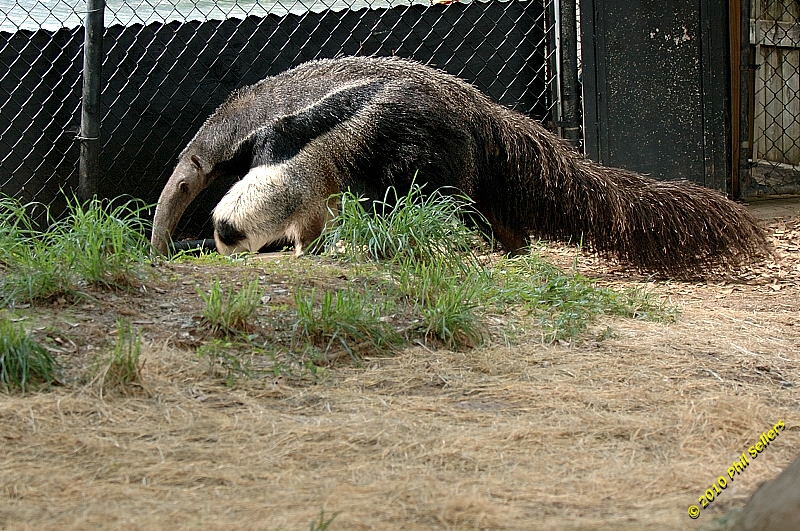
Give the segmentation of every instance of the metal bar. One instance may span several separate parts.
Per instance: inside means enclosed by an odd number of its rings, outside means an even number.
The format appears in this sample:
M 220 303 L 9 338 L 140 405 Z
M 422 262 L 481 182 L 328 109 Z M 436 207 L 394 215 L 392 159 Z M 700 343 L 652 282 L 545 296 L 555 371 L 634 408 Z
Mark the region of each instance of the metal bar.
M 602 162 L 601 151 L 601 145 L 605 145 L 601 140 L 601 133 L 599 125 L 601 121 L 601 106 L 605 104 L 606 98 L 604 91 L 604 78 L 600 77 L 602 72 L 598 66 L 598 50 L 602 44 L 601 35 L 597 33 L 596 29 L 601 9 L 596 9 L 594 0 L 580 0 L 581 19 L 580 32 L 581 40 L 582 78 L 583 124 L 584 128 L 583 133 L 584 152 L 586 156 L 597 162 Z
M 78 195 L 82 200 L 90 199 L 98 193 L 100 175 L 100 101 L 102 65 L 105 0 L 87 0 L 87 12 L 84 25 L 85 29 L 81 121 L 80 131 L 77 138 L 80 142 L 79 181 Z
M 724 12 L 730 0 L 700 0 L 698 13 L 700 34 L 701 88 L 702 98 L 702 159 L 704 167 L 704 176 L 702 182 L 705 186 L 731 195 L 730 133 L 727 118 L 731 99 L 730 78 L 725 70 L 729 67 L 730 27 Z
M 731 0 L 729 4 L 730 50 L 731 132 L 731 182 L 730 195 L 735 198 L 740 195 L 740 147 L 741 125 L 740 120 L 741 98 L 741 43 L 742 38 L 740 21 L 741 13 L 741 0 Z
M 577 45 L 577 25 L 576 0 L 561 0 L 559 9 L 560 15 L 560 21 L 561 51 L 560 56 L 562 112 L 561 119 L 563 125 L 562 136 L 574 146 L 578 146 L 581 138 L 580 129 L 580 114 L 579 110 L 580 98 L 578 76 Z
M 546 54 L 547 70 L 546 78 L 549 86 L 549 100 L 548 105 L 550 109 L 546 126 L 555 133 L 560 134 L 561 118 L 559 83 L 557 77 L 559 69 L 558 64 L 557 51 L 559 46 L 556 31 L 557 24 L 555 11 L 557 2 L 556 0 L 550 0 L 545 6 L 547 50 Z
M 753 73 L 751 55 L 751 46 L 749 41 L 750 9 L 750 0 L 741 0 L 740 31 L 740 65 L 739 88 L 739 108 L 733 111 L 739 113 L 739 136 L 733 141 L 739 143 L 738 158 L 738 181 L 734 191 L 735 196 L 740 197 L 745 194 L 749 188 L 750 171 L 749 160 L 752 151 L 751 112 Z

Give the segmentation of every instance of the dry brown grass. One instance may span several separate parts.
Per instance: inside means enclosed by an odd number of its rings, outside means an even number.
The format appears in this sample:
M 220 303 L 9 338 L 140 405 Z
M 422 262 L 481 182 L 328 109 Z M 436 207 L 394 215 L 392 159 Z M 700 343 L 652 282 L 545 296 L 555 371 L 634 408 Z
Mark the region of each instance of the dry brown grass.
M 105 338 L 116 314 L 122 313 L 143 329 L 143 393 L 99 399 L 93 388 L 72 384 L 47 393 L 0 398 L 0 526 L 5 529 L 189 529 L 306 529 L 320 514 L 337 515 L 330 529 L 643 529 L 713 528 L 732 509 L 740 506 L 759 483 L 774 476 L 795 457 L 800 443 L 800 259 L 783 245 L 782 261 L 763 278 L 740 283 L 652 283 L 627 280 L 587 259 L 580 261 L 610 284 L 646 284 L 683 309 L 673 325 L 605 318 L 580 340 L 545 347 L 534 338 L 518 347 L 493 346 L 459 353 L 414 347 L 391 357 L 367 359 L 362 366 L 338 362 L 319 379 L 243 378 L 231 389 L 213 379 L 185 336 L 196 314 L 194 282 L 210 275 L 243 276 L 235 269 L 171 266 L 184 280 L 164 283 L 132 299 L 118 293 L 83 310 L 86 321 L 50 308 L 52 321 L 77 324 L 81 339 L 63 340 L 61 357 L 80 366 L 87 351 Z M 782 418 L 788 428 L 693 522 L 686 510 L 760 434 Z M 552 247 L 552 257 L 569 265 L 569 251 Z M 274 280 L 273 302 L 282 298 L 284 280 Z

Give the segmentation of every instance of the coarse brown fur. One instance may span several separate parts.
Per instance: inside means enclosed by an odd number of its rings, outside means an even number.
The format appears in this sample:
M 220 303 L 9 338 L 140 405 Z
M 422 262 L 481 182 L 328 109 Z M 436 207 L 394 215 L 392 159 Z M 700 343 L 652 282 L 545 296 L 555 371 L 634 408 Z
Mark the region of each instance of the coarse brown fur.
M 588 160 L 533 120 L 493 102 L 474 87 L 450 75 L 411 61 L 392 58 L 344 58 L 311 62 L 237 91 L 210 117 L 186 149 L 162 196 L 154 225 L 154 246 L 163 246 L 156 234 L 169 234 L 177 220 L 171 210 L 177 187 L 191 181 L 194 166 L 204 188 L 210 179 L 225 173 L 243 176 L 260 167 L 287 167 L 283 181 L 304 190 L 328 190 L 354 186 L 380 197 L 388 185 L 406 191 L 414 175 L 431 187 L 452 186 L 473 198 L 507 252 L 518 252 L 526 246 L 531 234 L 541 238 L 577 242 L 607 257 L 612 256 L 638 269 L 676 277 L 693 276 L 716 268 L 730 269 L 762 258 L 770 252 L 764 233 L 747 210 L 715 191 L 684 181 L 657 181 L 631 171 L 605 167 Z M 326 198 L 311 192 L 302 194 L 303 202 L 323 202 Z M 215 222 L 225 219 L 225 212 L 215 212 Z M 238 209 L 248 206 L 227 199 Z M 236 236 L 242 230 L 226 226 Z M 273 225 L 266 232 L 279 236 Z M 253 220 L 261 222 L 254 209 Z

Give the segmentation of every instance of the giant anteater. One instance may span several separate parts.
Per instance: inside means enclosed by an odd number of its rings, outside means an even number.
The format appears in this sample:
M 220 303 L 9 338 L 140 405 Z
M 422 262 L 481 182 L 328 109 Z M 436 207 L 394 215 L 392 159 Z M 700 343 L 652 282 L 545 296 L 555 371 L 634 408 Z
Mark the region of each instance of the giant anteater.
M 578 241 L 605 256 L 612 256 L 639 269 L 675 276 L 693 275 L 720 266 L 729 268 L 758 259 L 770 253 L 764 233 L 745 209 L 715 191 L 684 181 L 657 181 L 631 171 L 602 166 L 587 159 L 535 121 L 494 102 L 471 85 L 441 71 L 404 59 L 350 57 L 313 61 L 236 91 L 211 115 L 184 150 L 158 201 L 151 244 L 163 253 L 186 206 L 213 180 L 223 175 L 241 177 L 214 210 L 215 239 L 221 252 L 257 249 L 269 242 L 288 237 L 299 253 L 321 232 L 327 217 L 329 196 L 351 186 L 379 199 L 390 185 L 403 194 L 415 178 L 430 190 L 446 185 L 470 196 L 507 252 L 518 252 L 526 246 L 530 235 L 550 239 Z

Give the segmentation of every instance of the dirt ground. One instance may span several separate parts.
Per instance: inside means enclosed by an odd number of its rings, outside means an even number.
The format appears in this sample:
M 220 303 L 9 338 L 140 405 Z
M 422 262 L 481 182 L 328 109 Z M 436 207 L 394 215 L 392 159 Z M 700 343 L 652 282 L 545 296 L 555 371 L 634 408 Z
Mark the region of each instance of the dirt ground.
M 800 436 L 800 203 L 754 205 L 776 247 L 775 260 L 743 272 L 739 278 L 688 282 L 654 281 L 591 257 L 578 257 L 577 268 L 607 285 L 644 287 L 681 309 L 674 324 L 605 317 L 580 339 L 546 346 L 533 334 L 520 345 L 495 344 L 459 353 L 416 346 L 388 357 L 337 363 L 331 367 L 241 379 L 227 387 L 196 354 L 198 302 L 196 286 L 207 286 L 213 276 L 233 283 L 257 273 L 268 294 L 263 311 L 287 301 L 295 262 L 288 258 L 280 268 L 168 264 L 160 266 L 157 278 L 135 293 L 97 293 L 94 300 L 22 310 L 25 321 L 77 375 L 91 354 L 111 342 L 115 318 L 123 316 L 143 331 L 143 387 L 126 394 L 100 394 L 77 376 L 52 391 L 24 396 L 0 395 L 0 529 L 305 529 L 333 518 L 329 529 L 722 529 L 760 483 L 773 477 L 797 455 Z M 786 428 L 692 520 L 686 512 L 739 457 L 780 420 Z M 565 269 L 574 267 L 575 249 L 548 245 L 542 253 Z

